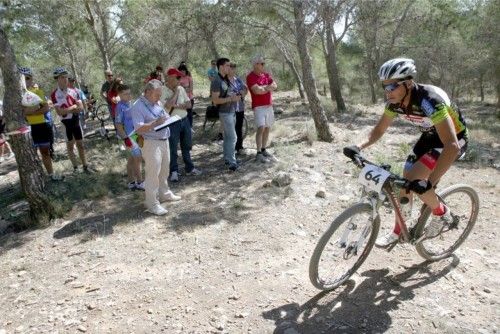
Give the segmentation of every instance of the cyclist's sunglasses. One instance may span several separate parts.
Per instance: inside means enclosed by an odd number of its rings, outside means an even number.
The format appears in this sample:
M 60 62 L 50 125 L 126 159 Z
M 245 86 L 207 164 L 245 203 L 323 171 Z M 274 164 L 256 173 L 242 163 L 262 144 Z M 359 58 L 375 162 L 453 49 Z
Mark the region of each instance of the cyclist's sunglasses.
M 385 85 L 382 85 L 382 89 L 383 88 L 385 92 L 391 92 L 398 88 L 404 81 L 399 81 Z

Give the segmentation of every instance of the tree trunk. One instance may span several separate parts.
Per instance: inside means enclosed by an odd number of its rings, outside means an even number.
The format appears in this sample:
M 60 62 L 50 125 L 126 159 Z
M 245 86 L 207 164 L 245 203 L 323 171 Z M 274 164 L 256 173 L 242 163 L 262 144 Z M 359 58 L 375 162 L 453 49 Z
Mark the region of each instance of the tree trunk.
M 73 50 L 70 45 L 66 45 L 66 49 L 70 57 L 70 63 L 71 69 L 73 73 L 75 81 L 79 84 L 78 85 L 80 84 L 80 79 L 79 75 L 77 71 L 77 68 L 75 56 Z
M 100 53 L 104 69 L 105 70 L 111 70 L 111 64 L 107 42 L 109 41 L 109 36 L 105 35 L 101 37 L 98 31 L 95 16 L 90 6 L 89 0 L 85 0 L 85 8 L 88 15 L 85 20 L 91 29 L 97 44 Z M 103 21 L 103 27 L 106 27 L 106 23 Z M 107 30 L 103 32 L 107 34 Z M 104 18 L 100 18 L 101 20 Z
M 371 101 L 374 105 L 377 101 L 377 98 L 375 90 L 375 85 L 376 81 L 374 77 L 374 71 L 373 66 L 369 66 L 368 73 L 368 82 L 370 89 L 371 97 Z
M 305 98 L 304 88 L 302 80 L 294 62 L 286 59 L 286 62 L 290 68 L 297 84 L 300 96 L 300 97 L 303 101 Z
M 336 47 L 335 32 L 333 27 L 333 23 L 337 17 L 336 9 L 332 8 L 333 4 L 328 1 L 322 1 L 321 14 L 324 28 L 322 32 L 324 36 L 322 39 L 322 43 L 324 55 L 326 62 L 330 93 L 331 100 L 337 103 L 337 112 L 341 113 L 346 111 L 345 104 L 341 92 L 340 77 L 336 57 Z M 324 41 L 324 40 L 326 40 L 326 46 Z
M 327 118 L 317 94 L 317 88 L 314 76 L 312 70 L 311 58 L 309 52 L 307 44 L 307 33 L 304 21 L 305 16 L 303 7 L 304 3 L 298 0 L 294 0 L 293 2 L 296 34 L 295 34 L 298 50 L 302 65 L 303 78 L 305 90 L 308 100 L 317 133 L 319 141 L 333 142 L 333 137 L 330 130 Z
M 484 102 L 484 88 L 483 73 L 480 73 L 479 78 L 479 83 L 480 97 L 480 101 L 483 102 Z
M 35 225 L 47 225 L 54 216 L 54 209 L 50 202 L 45 194 L 45 185 L 41 163 L 36 152 L 33 147 L 30 133 L 10 135 L 10 140 L 16 159 L 21 186 L 25 196 L 29 204 L 31 221 L 24 224 L 28 227 Z M 0 25 L 0 67 L 2 71 L 3 81 L 5 87 L 4 106 L 4 115 L 7 126 L 7 132 L 21 128 L 25 123 L 24 117 L 21 105 L 21 100 L 24 82 L 18 72 L 14 52 L 2 25 Z
M 345 103 L 342 96 L 341 89 L 339 71 L 337 64 L 336 55 L 336 46 L 334 42 L 334 33 L 330 22 L 324 22 L 327 23 L 326 30 L 327 44 L 326 42 L 327 50 L 327 54 L 330 71 L 329 72 L 329 81 L 332 101 L 334 98 L 337 105 L 337 110 L 340 114 L 346 111 Z

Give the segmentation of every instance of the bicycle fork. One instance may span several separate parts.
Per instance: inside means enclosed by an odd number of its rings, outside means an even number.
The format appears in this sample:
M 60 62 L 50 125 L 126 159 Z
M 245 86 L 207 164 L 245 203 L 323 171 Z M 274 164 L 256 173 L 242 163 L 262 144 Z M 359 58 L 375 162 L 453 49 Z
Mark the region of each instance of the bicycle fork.
M 370 234 L 374 220 L 378 218 L 378 212 L 376 203 L 377 203 L 376 199 L 369 198 L 371 203 L 372 209 L 372 214 L 370 217 L 369 222 L 365 223 L 361 232 L 358 238 L 347 245 L 347 241 L 352 231 L 356 230 L 359 227 L 351 221 L 347 225 L 339 241 L 339 246 L 346 249 L 344 253 L 344 259 L 346 259 L 351 255 L 357 255 L 358 250 L 362 247 L 366 239 Z

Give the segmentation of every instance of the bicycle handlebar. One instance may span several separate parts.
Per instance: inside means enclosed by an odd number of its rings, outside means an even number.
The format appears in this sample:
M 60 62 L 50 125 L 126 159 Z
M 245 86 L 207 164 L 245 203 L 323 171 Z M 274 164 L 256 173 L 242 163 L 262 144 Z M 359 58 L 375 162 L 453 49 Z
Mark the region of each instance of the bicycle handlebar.
M 365 158 L 360 154 L 359 150 L 356 150 L 351 147 L 345 147 L 343 151 L 344 155 L 352 160 L 352 161 L 357 167 L 362 168 L 366 165 L 372 165 L 386 170 L 390 173 L 389 180 L 394 184 L 403 188 L 408 189 L 410 181 L 395 174 L 390 171 L 390 166 L 379 165 L 370 161 Z

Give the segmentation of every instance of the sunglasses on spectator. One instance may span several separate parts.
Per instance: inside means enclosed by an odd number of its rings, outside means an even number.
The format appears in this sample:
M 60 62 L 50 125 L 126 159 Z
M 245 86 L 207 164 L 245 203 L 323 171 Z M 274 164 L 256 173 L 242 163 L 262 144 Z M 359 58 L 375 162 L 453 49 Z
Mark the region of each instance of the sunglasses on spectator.
M 108 74 L 107 77 L 113 77 L 113 74 Z
M 382 85 L 382 89 L 383 88 L 385 92 L 391 92 L 397 89 L 404 81 L 399 81 L 385 85 Z
M 261 62 L 256 64 L 265 65 L 265 63 L 263 62 Z

